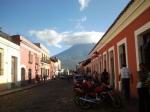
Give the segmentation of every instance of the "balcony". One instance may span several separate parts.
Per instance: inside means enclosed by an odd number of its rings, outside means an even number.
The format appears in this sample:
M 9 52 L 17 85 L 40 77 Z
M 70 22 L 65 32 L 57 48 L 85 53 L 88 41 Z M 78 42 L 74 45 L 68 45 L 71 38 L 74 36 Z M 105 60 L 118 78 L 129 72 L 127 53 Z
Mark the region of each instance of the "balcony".
M 50 59 L 47 59 L 43 58 L 42 57 L 41 62 L 45 63 L 50 64 Z

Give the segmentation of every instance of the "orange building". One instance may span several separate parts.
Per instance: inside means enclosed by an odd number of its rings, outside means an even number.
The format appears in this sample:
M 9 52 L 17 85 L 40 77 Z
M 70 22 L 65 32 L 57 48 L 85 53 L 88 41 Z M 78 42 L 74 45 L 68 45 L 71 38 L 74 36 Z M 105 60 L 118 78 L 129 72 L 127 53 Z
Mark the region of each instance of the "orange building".
M 136 73 L 139 69 L 139 63 L 144 62 L 147 66 L 150 71 L 150 0 L 131 0 L 114 22 L 99 41 L 91 51 L 89 55 L 91 59 L 91 67 L 92 71 L 95 70 L 101 73 L 105 67 L 109 73 L 110 75 L 110 84 L 114 85 L 115 89 L 122 91 L 122 88 L 121 83 L 118 78 L 119 78 L 120 69 L 122 68 L 122 64 L 126 64 L 128 68 L 132 71 L 134 81 L 131 85 L 131 95 L 137 97 L 137 89 L 136 91 L 137 77 Z

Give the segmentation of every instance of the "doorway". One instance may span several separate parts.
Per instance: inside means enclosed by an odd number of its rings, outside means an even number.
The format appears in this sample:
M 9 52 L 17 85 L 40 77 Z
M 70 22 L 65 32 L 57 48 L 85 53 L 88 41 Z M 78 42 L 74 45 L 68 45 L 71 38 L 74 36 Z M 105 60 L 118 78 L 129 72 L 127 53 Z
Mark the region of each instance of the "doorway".
M 115 70 L 114 63 L 114 55 L 113 51 L 110 51 L 110 77 L 111 75 L 110 79 L 110 83 L 114 88 L 115 86 L 115 72 L 114 68 Z
M 143 46 L 142 44 L 140 48 L 141 54 L 140 52 L 141 57 L 141 61 L 143 64 L 144 62 L 148 70 L 150 70 L 150 32 L 144 35 L 143 36 Z
M 16 80 L 16 76 L 15 75 L 17 70 L 16 69 L 16 57 L 11 57 L 11 86 L 13 89 L 16 85 L 15 84 Z
M 25 84 L 25 68 L 22 67 L 21 70 L 21 86 L 24 86 Z
M 28 78 L 29 78 L 28 82 L 31 83 L 32 75 L 32 69 L 29 69 L 28 72 Z

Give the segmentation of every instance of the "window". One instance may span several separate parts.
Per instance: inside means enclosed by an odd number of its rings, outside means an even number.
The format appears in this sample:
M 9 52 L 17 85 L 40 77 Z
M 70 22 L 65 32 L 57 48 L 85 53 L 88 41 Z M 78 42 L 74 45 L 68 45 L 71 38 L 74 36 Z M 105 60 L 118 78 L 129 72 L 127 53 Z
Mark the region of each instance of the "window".
M 150 32 L 144 35 L 143 36 L 143 45 L 140 46 L 140 50 L 141 52 L 140 51 L 141 58 L 141 62 L 145 63 L 148 69 L 150 69 L 150 57 L 149 59 L 150 55 Z
M 44 55 L 44 62 L 45 60 L 45 53 Z
M 124 44 L 120 46 L 120 52 L 121 50 L 120 55 L 120 63 L 121 69 L 123 64 L 126 65 L 126 55 L 125 48 L 125 44 Z
M 29 50 L 29 63 L 32 64 L 33 62 L 33 56 Z
M 36 53 L 35 59 L 35 63 L 38 64 L 39 64 L 39 56 L 38 58 Z
M 4 50 L 0 48 L 0 76 L 3 75 L 4 71 Z
M 100 73 L 99 71 L 100 75 L 102 72 L 102 57 L 100 57 L 100 67 L 99 65 L 100 69 Z
M 41 58 L 42 62 L 44 60 L 43 56 L 44 58 L 43 52 L 42 54 L 42 60 Z
M 104 56 L 104 69 L 107 69 L 107 64 L 106 57 L 106 53 Z

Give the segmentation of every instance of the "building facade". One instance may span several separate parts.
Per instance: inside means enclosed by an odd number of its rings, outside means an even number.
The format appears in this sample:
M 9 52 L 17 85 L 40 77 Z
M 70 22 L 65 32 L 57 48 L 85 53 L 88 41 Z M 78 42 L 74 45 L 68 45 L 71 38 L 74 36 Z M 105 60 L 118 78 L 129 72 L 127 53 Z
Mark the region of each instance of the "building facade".
M 61 70 L 61 61 L 57 58 L 55 57 L 54 69 L 54 73 L 57 77 L 58 76 Z
M 40 48 L 41 54 L 41 61 L 40 65 L 41 67 L 41 71 L 40 76 L 41 74 L 41 79 L 43 79 L 43 76 L 46 75 L 48 80 L 49 78 L 50 80 L 50 53 L 48 49 L 46 47 L 39 43 L 33 43 Z
M 17 46 L 19 45 L 13 43 L 12 40 L 10 36 L 6 34 L 1 31 L 0 32 L 0 91 L 3 90 L 10 89 L 15 87 L 19 87 L 21 83 L 20 68 L 20 46 Z
M 139 63 L 143 62 L 144 63 L 146 64 L 148 69 L 150 70 L 150 20 L 150 16 L 149 18 L 150 12 L 150 1 L 148 0 L 131 0 L 125 8 L 106 32 L 89 54 L 89 55 L 91 59 L 91 66 L 92 70 L 96 70 L 100 73 L 106 68 L 110 75 L 110 84 L 114 85 L 115 89 L 122 91 L 122 86 L 120 80 L 119 82 L 119 77 L 120 69 L 122 68 L 122 64 L 126 64 L 128 68 L 130 68 L 132 72 L 133 76 L 133 82 L 131 85 L 131 95 L 137 97 L 137 92 L 136 88 L 137 80 L 137 74 L 136 74 L 139 69 Z M 96 54 L 94 53 L 97 52 Z
M 51 63 L 50 68 L 50 78 L 52 79 L 54 77 L 55 73 L 54 65 L 56 61 L 54 58 L 50 58 L 50 65 Z
M 40 74 L 41 71 L 40 66 L 41 52 L 39 47 L 38 47 L 34 44 L 28 40 L 24 37 L 20 35 L 16 35 L 12 36 L 13 43 L 14 42 L 20 46 L 21 51 L 20 55 L 21 59 L 20 64 L 20 69 L 21 73 L 20 71 L 21 77 L 21 84 L 22 86 L 26 85 L 30 83 L 34 83 L 35 82 L 35 78 L 36 74 Z

